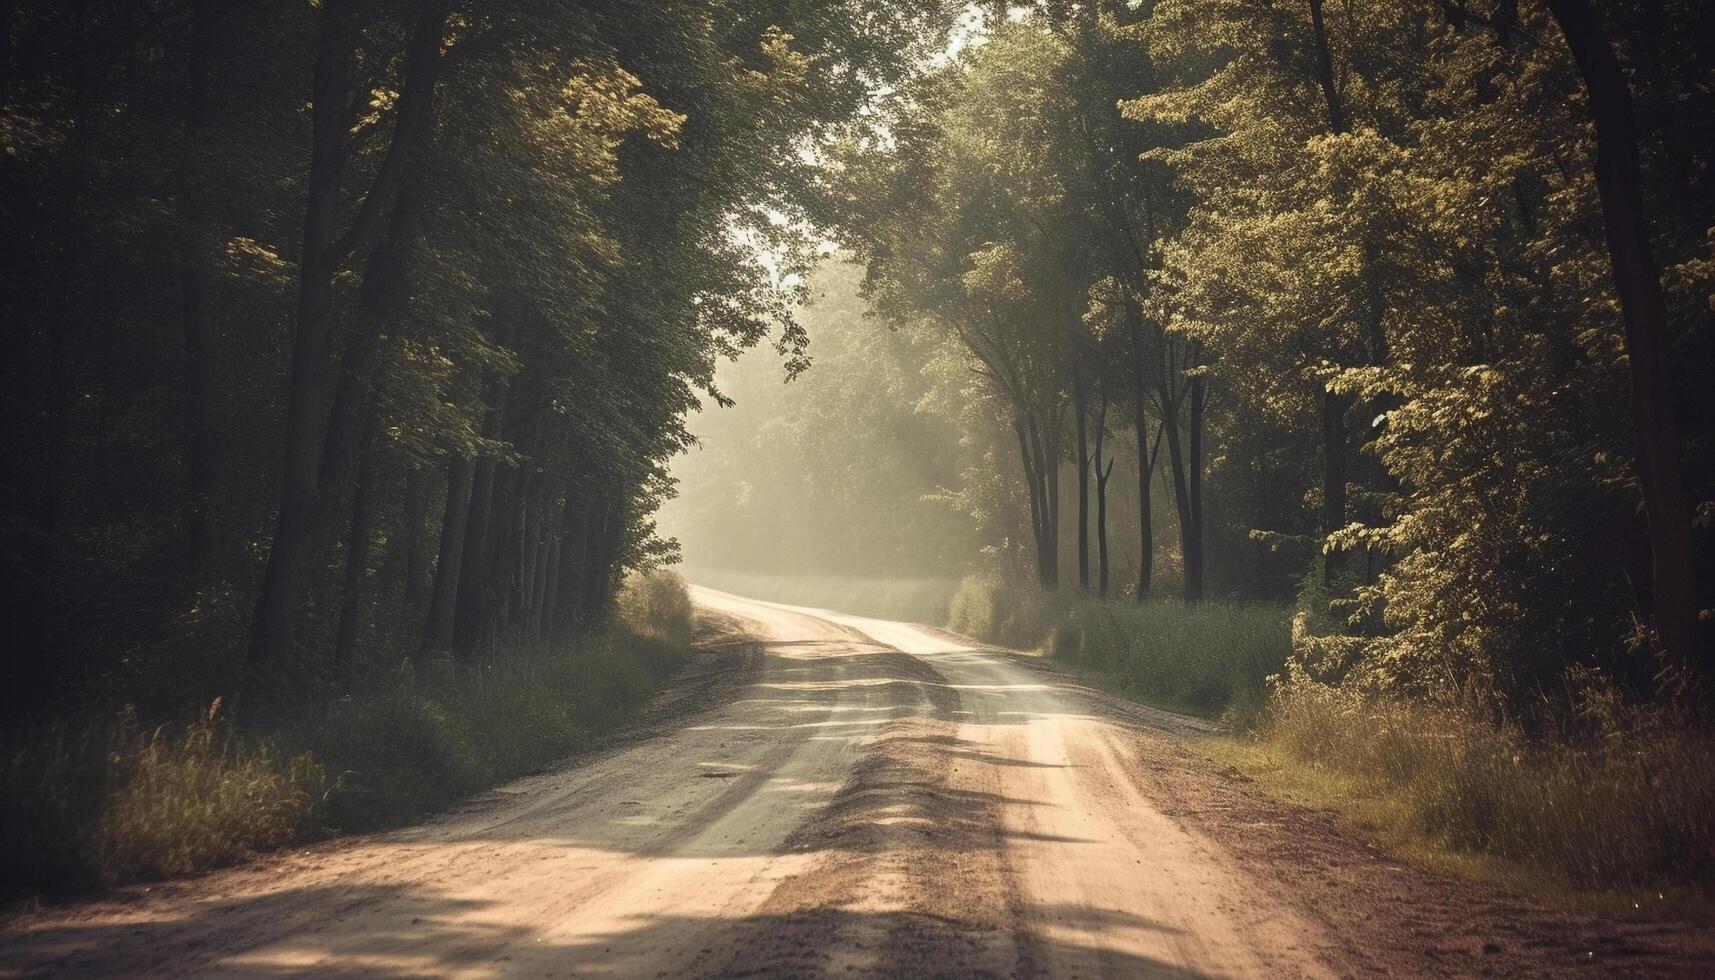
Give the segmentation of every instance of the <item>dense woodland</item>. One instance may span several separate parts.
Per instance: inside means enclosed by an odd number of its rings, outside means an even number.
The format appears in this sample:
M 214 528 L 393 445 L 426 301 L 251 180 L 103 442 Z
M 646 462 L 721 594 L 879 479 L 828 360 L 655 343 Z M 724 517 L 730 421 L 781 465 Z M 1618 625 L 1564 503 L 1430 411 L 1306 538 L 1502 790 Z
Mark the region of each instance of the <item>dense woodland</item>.
M 722 400 L 711 385 L 714 363 L 770 335 L 790 364 L 803 360 L 805 335 L 791 320 L 795 266 L 810 256 L 800 217 L 814 173 L 808 150 L 914 62 L 916 48 L 942 31 L 933 3 L 322 3 L 242 11 L 216 1 L 7 4 L 0 17 L 5 353 L 3 552 L 9 650 L 1 688 L 9 714 L 88 694 L 168 711 L 223 695 L 286 700 L 404 660 L 482 663 L 503 650 L 600 626 L 623 572 L 669 560 L 674 546 L 652 534 L 651 511 L 669 491 L 664 464 L 687 443 L 683 418 L 702 401 Z
M 912 74 L 827 153 L 825 232 L 860 269 L 870 320 L 899 334 L 863 336 L 838 312 L 854 305 L 848 272 L 824 272 L 806 316 L 834 346 L 840 366 L 762 397 L 780 415 L 737 447 L 713 419 L 704 430 L 735 459 L 691 459 L 679 469 L 700 493 L 673 505 L 674 527 L 730 565 L 953 575 L 986 569 L 1054 591 L 1116 597 L 1286 601 L 1302 613 L 1292 655 L 1301 677 L 1400 695 L 1476 699 L 1527 718 L 1595 676 L 1638 699 L 1674 698 L 1709 674 L 1715 404 L 1702 377 L 1712 362 L 1710 55 L 1710 13 L 1697 4 L 1163 2 L 1040 6 L 988 18 L 977 42 Z M 925 561 L 936 509 L 979 542 L 960 559 Z M 806 507 L 862 530 L 800 532 L 790 517 Z M 904 466 L 865 442 L 921 440 L 925 457 Z M 785 516 L 775 540 L 758 533 L 773 516 Z
M 674 563 L 680 544 L 654 524 L 659 507 L 711 547 L 698 560 L 783 574 L 982 576 L 1011 590 L 1195 610 L 1262 600 L 1294 617 L 1274 698 L 1312 689 L 1369 704 L 1450 705 L 1533 737 L 1575 726 L 1595 702 L 1707 716 L 1715 668 L 1715 98 L 1715 7 L 1689 0 L 1160 0 L 1014 4 L 793 0 L 625 2 L 336 0 L 239 11 L 212 0 L 13 1 L 0 10 L 0 312 L 7 346 L 0 356 L 0 577 L 9 640 L 0 697 L 9 726 L 91 710 L 171 720 L 214 701 L 277 713 L 407 674 L 469 680 L 525 652 L 565 658 L 607 627 L 626 575 Z M 695 456 L 698 430 L 718 449 L 730 393 L 772 418 L 739 454 Z M 739 374 L 716 368 L 761 345 Z
M 1712 180 L 1710 10 L 1699 4 L 1160 2 L 1107 8 L 1051 5 L 995 23 L 985 42 L 891 93 L 884 125 L 832 153 L 835 236 L 867 266 L 866 293 L 889 324 L 938 334 L 964 353 L 963 414 L 984 429 L 994 474 L 964 481 L 968 513 L 996 517 L 990 539 L 1014 545 L 1042 587 L 1148 597 L 1166 585 L 1191 604 L 1210 596 L 1297 598 L 1303 614 L 1293 656 L 1304 675 L 1405 695 L 1479 695 L 1526 715 L 1567 696 L 1569 668 L 1591 668 L 1636 697 L 1668 696 L 1707 679 L 1711 668 L 1712 447 Z M 1131 539 L 1112 535 L 1118 456 L 1130 463 Z M 982 503 L 1013 494 L 1026 521 Z M 1171 557 L 1171 584 L 1155 576 L 1161 553 Z M 1119 579 L 1116 549 L 1139 557 Z

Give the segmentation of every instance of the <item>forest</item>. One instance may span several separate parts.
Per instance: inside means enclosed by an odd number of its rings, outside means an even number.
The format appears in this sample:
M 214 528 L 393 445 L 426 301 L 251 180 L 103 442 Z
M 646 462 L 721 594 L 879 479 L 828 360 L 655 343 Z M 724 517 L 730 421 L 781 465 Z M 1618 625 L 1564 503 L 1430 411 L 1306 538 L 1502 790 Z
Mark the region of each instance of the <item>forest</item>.
M 0 887 L 53 891 L 198 870 L 335 831 L 390 827 L 586 748 L 638 716 L 692 658 L 691 582 L 764 598 L 921 622 L 1050 656 L 1128 696 L 1221 721 L 1270 762 L 1336 772 L 1407 804 L 1423 834 L 1590 887 L 1709 887 L 1715 868 L 1715 385 L 1715 7 L 1692 0 L 1047 0 L 1010 4 L 909 0 L 336 0 L 239 8 L 212 0 L 10 0 L 0 11 L 0 427 L 0 583 L 8 648 L 0 674 Z

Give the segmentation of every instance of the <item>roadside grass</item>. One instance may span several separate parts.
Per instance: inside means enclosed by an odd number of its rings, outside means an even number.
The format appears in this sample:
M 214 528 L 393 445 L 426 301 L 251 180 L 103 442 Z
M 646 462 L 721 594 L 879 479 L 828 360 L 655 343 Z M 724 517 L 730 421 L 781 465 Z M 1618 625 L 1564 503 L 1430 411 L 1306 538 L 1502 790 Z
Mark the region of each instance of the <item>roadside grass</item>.
M 334 832 L 378 829 L 403 823 L 497 782 L 540 769 L 579 751 L 633 719 L 688 659 L 693 611 L 681 580 L 667 572 L 632 580 L 621 597 L 619 619 L 606 634 L 581 638 L 574 650 L 520 649 L 475 672 L 438 665 L 419 677 L 406 670 L 346 694 L 315 699 L 236 726 L 215 705 L 189 723 L 141 730 L 128 712 L 85 711 L 0 735 L 0 889 L 62 891 L 196 872 Z
M 1125 598 L 1053 597 L 1031 587 L 1009 586 L 995 578 L 982 576 L 965 580 L 953 602 L 949 628 L 987 641 L 1020 648 L 1042 648 L 1053 660 L 1076 675 L 1118 695 L 1166 709 L 1207 718 L 1226 717 L 1229 724 L 1247 725 L 1263 707 L 1268 676 L 1281 672 L 1291 647 L 1290 607 L 1214 600 L 1190 607 L 1174 600 L 1154 599 L 1141 603 Z
M 747 597 L 786 604 L 826 609 L 858 616 L 937 625 L 946 622 L 950 602 L 960 584 L 958 580 L 932 577 L 881 578 L 856 576 L 768 574 L 714 569 L 686 568 L 683 574 L 697 584 Z
M 1211 601 L 1189 608 L 1172 600 L 1135 601 L 1058 596 L 981 575 L 964 581 L 951 604 L 950 629 L 990 642 L 1022 649 L 1040 648 L 1060 667 L 1113 695 L 1221 722 L 1227 734 L 1194 739 L 1191 745 L 1221 764 L 1234 766 L 1271 795 L 1335 813 L 1399 858 L 1431 869 L 1547 897 L 1560 904 L 1617 913 L 1715 914 L 1715 732 L 1670 708 L 1634 705 L 1589 677 L 1577 685 L 1576 714 L 1560 731 L 1532 732 L 1474 711 L 1426 702 L 1382 699 L 1295 676 L 1285 667 L 1292 648 L 1291 607 Z
M 1580 731 L 1535 734 L 1452 707 L 1367 698 L 1332 687 L 1303 682 L 1278 688 L 1252 737 L 1225 740 L 1211 750 L 1269 785 L 1320 806 L 1330 806 L 1399 848 L 1433 865 L 1542 892 L 1586 891 L 1591 902 L 1612 904 L 1617 895 L 1637 909 L 1690 895 L 1710 899 L 1715 871 L 1715 736 L 1666 708 L 1586 703 Z

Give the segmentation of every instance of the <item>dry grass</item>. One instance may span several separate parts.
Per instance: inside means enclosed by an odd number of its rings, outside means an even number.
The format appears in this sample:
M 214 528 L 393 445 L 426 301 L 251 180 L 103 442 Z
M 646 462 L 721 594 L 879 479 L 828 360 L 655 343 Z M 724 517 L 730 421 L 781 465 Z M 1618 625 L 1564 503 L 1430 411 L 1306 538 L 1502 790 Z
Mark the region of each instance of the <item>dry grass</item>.
M 1459 708 L 1369 699 L 1331 687 L 1304 682 L 1281 687 L 1273 697 L 1250 759 L 1287 771 L 1285 778 L 1344 810 L 1358 813 L 1398 842 L 1483 863 L 1500 860 L 1514 872 L 1584 889 L 1658 894 L 1671 889 L 1707 890 L 1715 875 L 1715 737 L 1662 709 L 1623 708 L 1611 701 L 1596 706 L 1599 717 L 1584 716 L 1577 731 L 1534 736 Z
M 110 782 L 115 788 L 95 825 L 93 858 L 104 880 L 179 875 L 240 860 L 255 852 L 279 847 L 317 832 L 319 812 L 329 788 L 323 768 L 306 753 L 283 756 L 269 739 L 247 744 L 218 718 L 219 701 L 203 717 L 179 731 L 164 727 L 142 734 L 129 724 L 118 725 L 109 756 Z
M 638 714 L 688 658 L 692 606 L 677 576 L 651 575 L 630 582 L 620 599 L 621 619 L 608 634 L 582 638 L 574 649 L 519 650 L 475 671 L 430 670 L 425 678 L 394 674 L 349 694 L 311 699 L 265 721 L 252 717 L 242 732 L 221 716 L 218 703 L 189 723 L 141 730 L 128 711 L 71 714 L 0 735 L 0 889 L 62 891 L 194 872 L 333 831 L 377 828 L 407 821 L 501 780 L 535 771 L 586 748 L 596 735 L 619 728 Z

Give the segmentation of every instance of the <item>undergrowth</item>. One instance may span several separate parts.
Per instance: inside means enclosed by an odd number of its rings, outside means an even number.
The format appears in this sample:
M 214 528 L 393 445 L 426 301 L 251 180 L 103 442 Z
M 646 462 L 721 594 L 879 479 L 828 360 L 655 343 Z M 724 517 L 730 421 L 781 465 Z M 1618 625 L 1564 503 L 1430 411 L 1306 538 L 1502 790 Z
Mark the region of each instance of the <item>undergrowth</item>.
M 517 649 L 485 667 L 453 671 L 447 664 L 416 677 L 408 667 L 343 695 L 321 697 L 236 725 L 215 704 L 188 723 L 141 729 L 129 710 L 68 714 L 0 735 L 0 846 L 0 885 L 7 889 L 67 890 L 194 872 L 332 832 L 374 829 L 399 824 L 504 779 L 534 771 L 580 751 L 633 718 L 688 658 L 693 612 L 682 581 L 668 573 L 630 581 L 620 599 L 620 618 L 607 633 L 581 638 L 573 649 Z
M 1079 674 L 1124 697 L 1224 721 L 1232 737 L 1208 743 L 1210 752 L 1253 773 L 1280 791 L 1340 811 L 1408 853 L 1449 870 L 1541 890 L 1570 888 L 1656 899 L 1666 892 L 1692 893 L 1707 901 L 1715 878 L 1715 733 L 1673 708 L 1632 703 L 1594 675 L 1568 678 L 1576 697 L 1563 725 L 1530 732 L 1493 710 L 1378 695 L 1311 680 L 1287 666 L 1293 645 L 1290 607 L 1210 601 L 1189 608 L 1173 600 L 1131 601 L 1059 596 L 981 575 L 963 582 L 951 605 L 950 628 L 983 640 L 1020 648 L 1040 648 Z
M 1333 686 L 1301 681 L 1278 687 L 1256 732 L 1257 743 L 1278 763 L 1340 777 L 1344 805 L 1378 815 L 1383 830 L 1453 852 L 1497 858 L 1579 888 L 1630 891 L 1678 887 L 1708 890 L 1715 871 L 1715 736 L 1664 707 L 1625 705 L 1616 698 L 1585 698 L 1575 724 L 1561 731 L 1537 734 L 1460 707 L 1368 697 Z
M 1126 697 L 1209 718 L 1227 713 L 1240 724 L 1255 716 L 1266 694 L 1266 678 L 1281 671 L 1290 649 L 1290 610 L 1282 606 L 1212 600 L 1193 606 L 1162 598 L 1139 603 L 1132 599 L 1055 596 L 1029 586 L 1010 586 L 993 576 L 967 578 L 953 601 L 949 628 L 987 641 L 1020 648 L 1044 647 L 1054 659 Z

